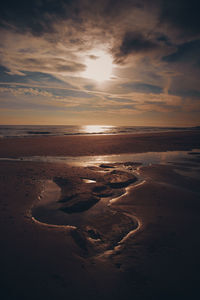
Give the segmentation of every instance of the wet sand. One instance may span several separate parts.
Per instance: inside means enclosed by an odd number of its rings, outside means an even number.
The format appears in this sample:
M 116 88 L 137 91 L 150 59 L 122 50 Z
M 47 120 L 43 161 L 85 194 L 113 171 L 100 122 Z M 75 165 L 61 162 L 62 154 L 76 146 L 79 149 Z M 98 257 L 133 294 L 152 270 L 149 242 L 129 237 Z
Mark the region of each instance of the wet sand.
M 1 247 L 0 254 L 1 276 L 1 299 L 134 299 L 138 300 L 149 299 L 199 299 L 199 263 L 200 243 L 199 239 L 200 179 L 194 173 L 199 175 L 200 157 L 198 153 L 188 154 L 188 158 L 181 162 L 172 162 L 164 165 L 156 164 L 146 166 L 123 164 L 122 173 L 119 165 L 107 165 L 103 162 L 93 167 L 81 167 L 58 163 L 51 163 L 16 161 L 0 161 L 0 187 L 1 192 L 0 201 L 0 225 Z M 0 157 L 38 155 L 92 155 L 117 153 L 174 150 L 189 150 L 200 148 L 198 134 L 195 132 L 190 134 L 186 133 L 172 133 L 137 136 L 106 136 L 66 138 L 36 138 L 0 140 Z M 44 213 L 41 214 L 42 219 L 37 222 L 32 218 L 33 210 L 42 203 L 41 197 L 45 190 L 45 186 L 48 181 L 53 182 L 60 188 L 61 192 L 52 211 L 65 212 L 59 208 L 67 207 L 67 222 L 72 221 L 71 226 L 59 226 L 57 219 L 54 223 L 49 214 L 44 219 Z M 79 211 L 74 212 L 74 206 L 81 200 L 83 204 L 92 195 L 97 198 L 89 208 L 82 204 L 77 207 Z M 126 176 L 127 170 L 131 175 Z M 93 180 L 89 184 L 86 180 Z M 41 140 L 41 146 L 37 144 Z M 99 199 L 103 199 L 102 205 Z M 113 198 L 118 200 L 112 202 Z
M 200 131 L 182 131 L 178 132 L 170 132 L 146 134 L 148 133 L 140 134 L 116 135 L 77 136 L 48 137 L 20 138 L 14 138 L 0 139 L 0 157 L 10 157 L 46 155 L 53 156 L 62 156 L 67 155 L 71 156 L 116 154 L 127 153 L 135 153 L 155 151 L 184 150 L 188 150 L 200 147 Z

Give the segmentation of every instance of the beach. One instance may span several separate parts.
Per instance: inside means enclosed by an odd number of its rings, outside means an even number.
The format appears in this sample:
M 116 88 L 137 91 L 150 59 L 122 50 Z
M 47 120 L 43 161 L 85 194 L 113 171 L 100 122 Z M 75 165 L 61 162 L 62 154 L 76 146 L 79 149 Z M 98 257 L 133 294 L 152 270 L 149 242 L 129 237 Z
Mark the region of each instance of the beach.
M 49 155 L 55 156 L 64 155 L 74 156 L 85 155 L 99 155 L 129 153 L 133 153 L 154 151 L 159 152 L 159 151 L 180 150 L 189 150 L 193 148 L 199 147 L 200 143 L 199 138 L 200 134 L 199 131 L 181 131 L 177 132 L 173 132 L 153 133 L 149 134 L 145 133 L 124 135 L 116 135 L 74 136 L 56 136 L 50 137 L 46 136 L 30 138 L 16 138 L 0 139 L 0 157 L 10 157 L 29 156 L 38 155 L 42 156 Z
M 200 188 L 200 133 L 196 131 L 178 131 L 176 132 L 146 133 L 122 135 L 68 136 L 4 138 L 0 139 L 0 191 L 0 222 L 1 248 L 0 252 L 1 278 L 1 291 L 2 299 L 111 299 L 134 299 L 138 300 L 151 299 L 155 300 L 166 299 L 199 299 L 199 254 L 200 250 L 199 231 L 200 221 L 199 216 L 200 204 L 199 200 Z M 163 163 L 127 161 L 119 162 L 103 161 L 102 156 L 156 152 L 161 156 L 167 151 L 176 151 L 185 153 L 181 159 L 167 160 Z M 77 157 L 90 156 L 100 156 L 99 161 L 94 164 L 85 165 L 62 162 L 29 161 L 25 159 L 38 156 L 43 157 Z

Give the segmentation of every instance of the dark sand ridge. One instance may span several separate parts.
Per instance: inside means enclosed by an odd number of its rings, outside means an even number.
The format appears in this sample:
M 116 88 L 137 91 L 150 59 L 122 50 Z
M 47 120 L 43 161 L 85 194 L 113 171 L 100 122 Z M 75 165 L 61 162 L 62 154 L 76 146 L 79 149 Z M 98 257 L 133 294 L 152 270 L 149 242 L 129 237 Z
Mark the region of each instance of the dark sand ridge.
M 140 171 L 146 182 L 142 185 L 130 190 L 128 194 L 112 204 L 116 209 L 137 217 L 141 220 L 143 225 L 140 231 L 126 240 L 118 251 L 90 258 L 85 253 L 90 246 L 89 241 L 84 250 L 79 237 L 73 235 L 73 230 L 63 228 L 43 226 L 34 222 L 28 214 L 43 189 L 43 181 L 55 178 L 64 178 L 69 177 L 75 182 L 77 177 L 84 178 L 91 178 L 92 171 L 88 168 L 71 167 L 64 164 L 28 162 L 15 162 L 1 161 L 0 166 L 1 170 L 0 181 L 0 216 L 1 253 L 0 257 L 1 271 L 1 291 L 2 299 L 120 299 L 152 300 L 169 299 L 178 300 L 199 298 L 199 260 L 200 245 L 198 237 L 200 224 L 199 215 L 200 208 L 199 195 L 200 180 L 175 172 L 191 170 L 191 166 L 182 164 L 156 165 L 142 167 Z M 156 149 L 151 151 L 162 151 L 164 145 L 172 150 L 174 145 L 180 149 L 187 149 L 198 148 L 199 140 L 196 133 L 181 139 L 178 132 L 177 136 L 158 138 L 163 140 L 162 146 L 156 143 L 152 144 Z M 107 154 L 112 148 L 112 137 L 105 142 L 104 137 L 99 137 L 98 148 L 102 140 L 102 148 L 96 153 L 92 151 L 94 142 L 88 144 L 88 153 L 84 147 L 84 154 Z M 1 140 L 1 157 L 7 157 L 14 153 L 14 149 L 8 149 L 6 154 L 6 147 L 14 147 L 14 139 Z M 125 148 L 130 152 L 151 150 L 147 137 L 147 146 L 142 149 L 142 143 L 136 146 L 136 141 L 122 145 L 123 153 Z M 76 148 L 78 142 L 73 142 L 69 150 L 65 148 L 67 144 L 62 145 L 61 140 L 57 146 L 60 152 L 67 151 L 80 154 L 80 149 Z M 27 149 L 23 150 L 23 139 L 18 139 L 16 156 L 24 156 Z M 199 165 L 199 154 L 190 156 L 189 161 L 198 171 Z M 33 145 L 33 151 L 28 155 L 36 155 L 34 147 L 38 149 L 38 155 L 44 154 L 35 143 L 35 138 L 27 142 Z M 49 154 L 46 146 L 47 155 L 52 155 L 54 146 L 50 147 Z M 118 137 L 114 144 L 120 143 L 121 137 Z M 53 145 L 56 138 L 48 139 Z M 103 151 L 107 142 L 108 150 Z M 67 143 L 70 147 L 70 138 Z M 124 144 L 126 139 L 122 138 Z

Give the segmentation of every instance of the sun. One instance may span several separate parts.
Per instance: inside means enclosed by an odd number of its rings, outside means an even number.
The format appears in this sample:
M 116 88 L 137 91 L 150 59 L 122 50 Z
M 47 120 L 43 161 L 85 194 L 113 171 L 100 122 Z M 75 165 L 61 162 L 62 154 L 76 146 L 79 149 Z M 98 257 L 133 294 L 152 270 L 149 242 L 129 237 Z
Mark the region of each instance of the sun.
M 99 82 L 102 82 L 110 79 L 112 74 L 113 65 L 112 56 L 107 53 L 103 51 L 95 51 L 88 55 L 85 61 L 86 67 L 86 69 L 83 74 L 84 77 L 89 78 L 95 80 Z

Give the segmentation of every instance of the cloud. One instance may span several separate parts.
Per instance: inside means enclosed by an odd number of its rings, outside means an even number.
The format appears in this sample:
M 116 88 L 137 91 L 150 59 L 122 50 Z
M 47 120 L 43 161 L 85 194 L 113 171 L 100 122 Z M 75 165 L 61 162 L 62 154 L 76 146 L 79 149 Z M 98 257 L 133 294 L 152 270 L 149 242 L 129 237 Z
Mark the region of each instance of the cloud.
M 57 100 L 65 99 L 69 100 L 70 99 L 79 99 L 79 101 L 81 101 L 81 99 L 87 100 L 85 99 L 90 99 L 94 97 L 95 96 L 91 94 L 83 91 L 74 90 L 66 89 L 52 89 L 48 88 L 44 89 L 21 87 L 17 86 L 13 87 L 12 86 L 8 87 L 2 86 L 4 87 L 0 87 L 0 93 L 10 93 L 17 96 L 18 95 L 23 95 L 40 96 L 44 97 L 53 98 Z
M 47 91 L 42 91 L 37 89 L 29 88 L 22 88 L 0 87 L 0 93 L 10 93 L 14 95 L 20 95 L 24 94 L 26 95 L 39 96 L 50 97 L 53 95 Z
M 2 44 L 0 48 L 1 57 L 0 60 L 1 65 L 8 69 L 7 73 L 20 75 L 22 76 L 24 75 L 23 71 L 35 72 L 39 72 L 51 74 L 71 74 L 84 71 L 86 66 L 81 62 L 79 57 L 77 57 L 76 52 L 74 48 L 70 49 L 65 48 L 62 44 L 53 44 L 44 38 L 31 36 L 27 34 L 23 35 L 18 33 L 14 33 L 7 30 L 1 31 L 1 36 Z M 29 48 L 26 46 L 29 45 Z
M 200 64 L 199 54 L 200 50 L 200 35 L 199 2 L 194 0 L 189 1 L 183 0 L 139 0 L 104 0 L 100 1 L 84 0 L 21 0 L 8 0 L 0 2 L 0 82 L 3 89 L 1 95 L 7 94 L 7 100 L 12 102 L 15 108 L 18 102 L 21 108 L 29 102 L 29 107 L 51 106 L 79 113 L 96 110 L 125 115 L 144 113 L 154 111 L 162 113 L 192 110 L 200 99 L 199 88 Z M 94 80 L 84 78 L 84 71 L 87 66 L 87 58 L 96 59 L 97 53 L 102 50 L 110 54 L 113 59 L 113 79 L 98 85 Z
M 167 56 L 165 56 L 163 57 L 163 61 L 170 63 L 180 62 L 187 63 L 189 62 L 190 63 L 198 58 L 198 56 L 200 52 L 200 39 L 196 40 L 194 40 L 189 42 L 178 45 L 178 46 L 175 52 Z
M 166 24 L 172 28 L 176 31 L 179 31 L 179 35 L 181 36 L 192 37 L 199 36 L 200 32 L 200 17 L 199 19 L 200 2 L 197 0 L 170 0 L 166 1 L 160 1 L 161 6 L 160 23 L 162 24 Z
M 183 98 L 187 98 L 200 99 L 200 90 L 193 90 L 183 89 L 179 90 L 177 89 L 175 90 L 171 89 L 170 91 L 169 89 L 169 94 L 177 95 L 183 97 Z
M 15 27 L 14 28 L 21 32 L 29 31 L 35 35 L 40 35 L 45 32 L 53 32 L 53 25 L 56 19 L 64 19 L 71 18 L 75 20 L 78 15 L 77 5 L 79 1 L 74 0 L 58 0 L 54 1 L 42 0 L 38 1 L 32 0 L 28 1 L 21 0 L 17 1 L 13 0 L 9 0 L 7 1 L 2 1 L 0 7 L 0 14 L 1 20 L 0 25 L 3 27 L 7 27 L 9 23 L 11 28 Z
M 127 91 L 132 92 L 151 93 L 158 94 L 162 93 L 163 89 L 162 87 L 154 85 L 144 83 L 140 82 L 128 82 L 130 83 L 126 83 L 122 84 L 122 87 L 126 89 Z
M 124 32 L 128 32 L 133 27 L 137 30 L 146 28 L 149 32 L 161 30 L 165 30 L 167 25 L 168 30 L 177 30 L 182 34 L 193 36 L 199 34 L 200 22 L 198 14 L 200 6 L 199 1 L 195 0 L 187 1 L 189 0 L 139 0 L 104 0 L 100 1 L 84 0 L 39 0 L 41 1 L 31 0 L 28 1 L 22 0 L 17 1 L 13 0 L 2 1 L 0 5 L 0 26 L 4 27 L 8 27 L 19 32 L 30 32 L 36 36 L 56 32 L 58 33 L 56 24 L 60 24 L 64 21 L 71 29 L 75 28 L 84 33 L 90 27 L 101 28 L 105 32 L 114 30 L 116 35 L 120 28 Z M 71 38 L 76 43 L 79 39 L 73 35 Z
M 131 54 L 135 54 L 139 53 L 142 54 L 151 52 L 159 47 L 159 45 L 146 37 L 144 37 L 141 33 L 137 32 L 126 32 L 124 36 L 121 44 L 119 48 L 115 54 L 116 58 L 115 61 L 119 63 L 120 62 L 127 56 Z

